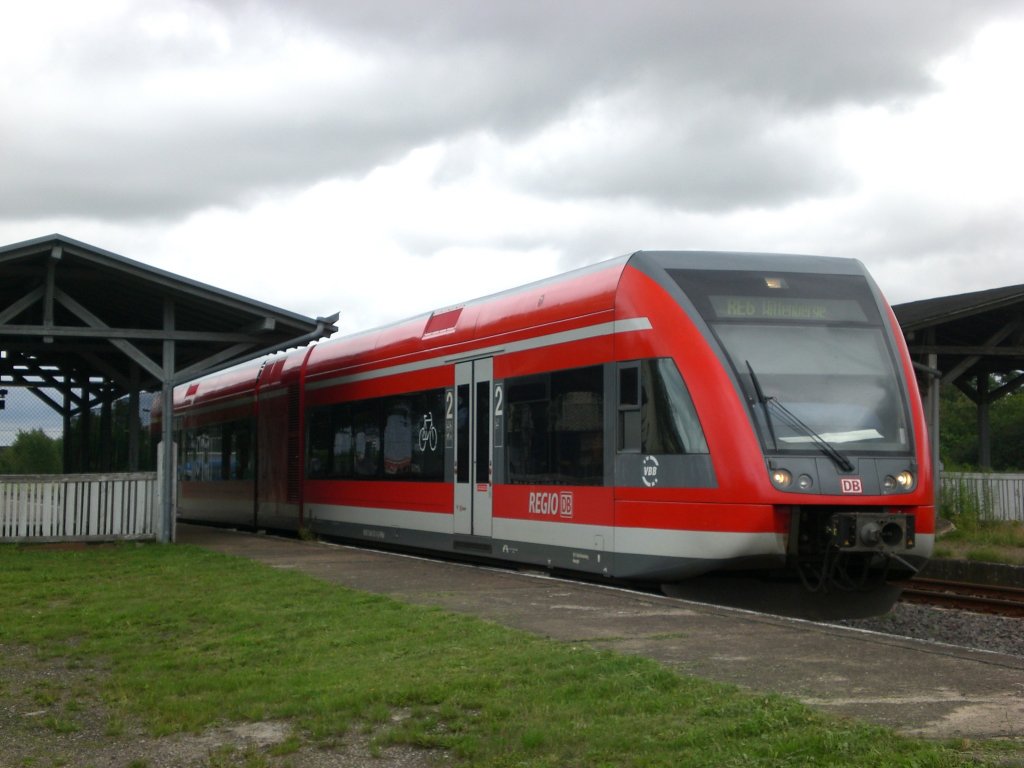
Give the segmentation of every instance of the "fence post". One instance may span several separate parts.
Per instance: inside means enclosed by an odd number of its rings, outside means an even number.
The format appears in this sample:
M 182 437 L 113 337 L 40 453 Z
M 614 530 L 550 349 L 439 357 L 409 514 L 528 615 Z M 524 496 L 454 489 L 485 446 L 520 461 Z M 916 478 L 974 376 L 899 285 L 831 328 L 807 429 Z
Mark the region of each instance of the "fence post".
M 157 444 L 157 465 L 154 512 L 154 531 L 158 542 L 165 543 L 171 543 L 175 542 L 176 526 L 176 508 L 177 443 L 171 443 L 171 455 L 169 463 L 164 460 L 164 440 Z M 169 484 L 171 488 L 171 497 L 169 505 L 170 515 L 165 512 L 168 505 L 164 505 L 164 490 Z M 171 484 L 166 483 L 164 473 L 168 464 L 172 479 Z

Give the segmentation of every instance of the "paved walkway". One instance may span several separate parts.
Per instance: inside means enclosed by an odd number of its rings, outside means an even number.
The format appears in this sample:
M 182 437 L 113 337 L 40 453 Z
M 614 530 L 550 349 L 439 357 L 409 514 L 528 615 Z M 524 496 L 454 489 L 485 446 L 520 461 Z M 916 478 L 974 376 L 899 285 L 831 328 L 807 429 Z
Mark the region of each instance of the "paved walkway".
M 651 657 L 683 673 L 763 691 L 791 695 L 821 710 L 890 726 L 906 734 L 937 738 L 1024 738 L 1024 658 L 954 648 L 613 589 L 599 586 L 321 543 L 300 541 L 180 524 L 177 541 L 260 561 L 273 567 L 295 569 L 339 585 L 479 616 L 550 638 Z

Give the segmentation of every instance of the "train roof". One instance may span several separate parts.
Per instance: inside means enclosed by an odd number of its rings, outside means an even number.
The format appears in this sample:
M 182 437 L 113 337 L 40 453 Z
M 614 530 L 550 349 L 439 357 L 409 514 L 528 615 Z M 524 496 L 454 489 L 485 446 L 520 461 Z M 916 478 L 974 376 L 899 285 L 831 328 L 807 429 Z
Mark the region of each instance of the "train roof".
M 670 250 L 640 250 L 507 289 L 415 315 L 384 325 L 325 341 L 317 342 L 318 346 L 328 346 L 333 343 L 350 341 L 389 330 L 419 323 L 426 327 L 432 319 L 453 315 L 457 311 L 521 294 L 593 273 L 617 268 L 620 270 L 643 260 L 664 269 L 705 269 L 744 270 L 765 268 L 770 261 L 773 270 L 830 274 L 862 274 L 866 270 L 857 259 L 813 255 L 699 250 L 674 251 Z
M 309 371 L 314 376 L 359 364 L 366 352 L 373 349 L 376 360 L 393 360 L 423 352 L 457 354 L 461 345 L 475 345 L 515 329 L 555 325 L 570 318 L 614 311 L 618 283 L 624 269 L 633 266 L 648 273 L 674 269 L 714 269 L 737 270 L 768 269 L 781 272 L 805 272 L 825 274 L 867 274 L 860 262 L 850 259 L 794 254 L 774 254 L 745 252 L 686 251 L 637 251 L 534 282 L 411 317 L 386 326 L 318 343 L 309 358 Z
M 654 275 L 672 269 L 759 270 L 829 274 L 867 274 L 862 264 L 854 259 L 792 254 L 695 250 L 691 251 L 637 251 L 495 293 L 420 314 L 386 325 L 241 364 L 195 386 L 181 387 L 176 394 L 177 400 L 207 400 L 229 396 L 259 376 L 264 365 L 281 359 L 285 368 L 292 369 L 305 363 L 312 377 L 367 364 L 367 352 L 373 351 L 374 365 L 427 352 L 433 354 L 458 353 L 460 348 L 529 327 L 554 326 L 571 318 L 613 312 L 619 280 L 627 265 Z

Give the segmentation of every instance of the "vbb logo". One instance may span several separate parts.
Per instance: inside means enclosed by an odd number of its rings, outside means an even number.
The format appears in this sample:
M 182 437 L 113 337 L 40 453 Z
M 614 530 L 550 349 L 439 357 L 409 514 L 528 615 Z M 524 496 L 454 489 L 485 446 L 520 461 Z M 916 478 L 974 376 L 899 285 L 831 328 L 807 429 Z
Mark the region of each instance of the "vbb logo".
M 642 467 L 642 481 L 645 486 L 650 487 L 655 487 L 658 483 L 658 475 L 659 463 L 657 458 L 652 455 L 644 456 Z

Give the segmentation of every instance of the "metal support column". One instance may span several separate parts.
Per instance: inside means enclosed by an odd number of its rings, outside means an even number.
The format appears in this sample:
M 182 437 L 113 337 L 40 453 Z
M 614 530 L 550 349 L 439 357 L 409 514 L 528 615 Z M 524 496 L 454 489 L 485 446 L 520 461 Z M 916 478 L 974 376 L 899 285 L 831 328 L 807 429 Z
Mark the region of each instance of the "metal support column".
M 161 456 L 161 473 L 162 477 L 161 498 L 161 524 L 158 528 L 158 540 L 162 543 L 171 543 L 174 539 L 174 489 L 176 481 L 174 474 L 175 460 L 173 440 L 173 396 L 175 361 L 175 341 L 169 337 L 163 341 L 162 421 L 161 425 L 163 450 Z M 174 304 L 169 298 L 164 300 L 164 331 L 173 331 L 175 323 Z

